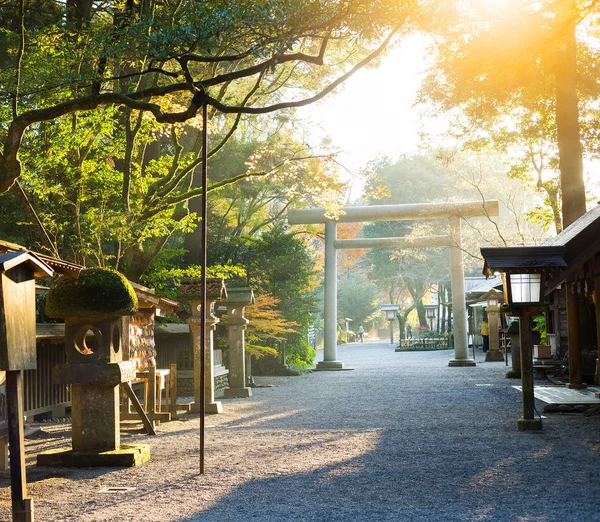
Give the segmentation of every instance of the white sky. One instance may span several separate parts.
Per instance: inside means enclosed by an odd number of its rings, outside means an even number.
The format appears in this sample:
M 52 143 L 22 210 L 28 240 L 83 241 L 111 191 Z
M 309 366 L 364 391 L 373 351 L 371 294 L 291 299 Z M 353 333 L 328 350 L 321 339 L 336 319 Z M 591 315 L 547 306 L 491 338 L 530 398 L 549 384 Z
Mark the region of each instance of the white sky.
M 382 154 L 394 157 L 417 149 L 419 141 L 419 114 L 413 105 L 426 64 L 424 38 L 419 36 L 405 38 L 400 47 L 392 50 L 382 60 L 378 69 L 364 69 L 358 72 L 336 91 L 317 104 L 300 109 L 298 115 L 305 119 L 311 145 L 318 145 L 323 138 L 330 137 L 333 143 L 332 149 L 340 152 L 338 160 L 354 173 L 369 161 Z

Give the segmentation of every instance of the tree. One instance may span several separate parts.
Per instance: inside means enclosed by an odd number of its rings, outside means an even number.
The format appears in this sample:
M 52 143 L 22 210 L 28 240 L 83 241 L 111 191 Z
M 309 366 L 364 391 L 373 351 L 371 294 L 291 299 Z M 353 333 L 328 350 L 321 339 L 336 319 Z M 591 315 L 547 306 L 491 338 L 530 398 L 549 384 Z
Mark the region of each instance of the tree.
M 517 139 L 530 145 L 530 162 L 539 152 L 539 141 L 555 135 L 562 196 L 562 225 L 566 226 L 585 212 L 585 193 L 583 177 L 577 85 L 577 42 L 575 36 L 576 25 L 586 16 L 589 7 L 579 8 L 574 0 L 550 1 L 528 3 L 512 2 L 507 10 L 490 12 L 480 8 L 480 4 L 463 3 L 464 10 L 447 28 L 446 37 L 437 46 L 437 60 L 426 83 L 423 98 L 433 101 L 443 110 L 458 109 L 469 127 L 501 122 L 510 114 L 519 114 L 522 126 L 544 134 L 534 134 L 528 142 L 522 134 Z M 556 213 L 556 187 L 551 181 L 547 184 L 538 180 L 538 185 L 547 191 L 549 202 Z M 553 122 L 548 121 L 548 110 L 553 110 Z M 562 228 L 555 217 L 556 229 Z M 540 168 L 539 155 L 535 164 Z M 549 83 L 549 77 L 554 79 L 553 85 Z
M 381 54 L 396 34 L 413 23 L 410 18 L 417 10 L 417 2 L 341 1 L 306 3 L 283 0 L 243 1 L 233 3 L 185 2 L 176 5 L 128 2 L 92 11 L 90 2 L 68 2 L 65 23 L 50 24 L 26 30 L 22 0 L 14 6 L 21 14 L 19 23 L 14 23 L 4 43 L 7 54 L 15 57 L 10 66 L 5 68 L 0 78 L 6 99 L 13 102 L 2 109 L 2 121 L 6 121 L 2 135 L 3 151 L 0 155 L 0 193 L 8 190 L 21 175 L 20 149 L 28 134 L 35 134 L 40 123 L 52 121 L 62 116 L 113 106 L 120 107 L 120 122 L 128 128 L 137 113 L 151 114 L 158 123 L 173 124 L 192 120 L 204 104 L 223 114 L 263 114 L 286 108 L 301 106 L 320 99 Z M 286 91 L 307 93 L 299 99 L 285 101 Z M 363 43 L 380 41 L 375 51 L 364 53 Z M 334 64 L 321 68 L 331 52 L 338 53 Z M 339 72 L 338 78 L 327 83 L 329 75 Z M 130 131 L 129 144 L 134 137 Z M 277 93 L 273 104 L 272 93 Z
M 342 318 L 348 318 L 352 320 L 352 329 L 356 332 L 359 324 L 364 323 L 370 320 L 371 316 L 380 309 L 379 302 L 379 293 L 376 285 L 368 280 L 364 274 L 356 273 L 340 280 L 338 287 L 338 315 Z

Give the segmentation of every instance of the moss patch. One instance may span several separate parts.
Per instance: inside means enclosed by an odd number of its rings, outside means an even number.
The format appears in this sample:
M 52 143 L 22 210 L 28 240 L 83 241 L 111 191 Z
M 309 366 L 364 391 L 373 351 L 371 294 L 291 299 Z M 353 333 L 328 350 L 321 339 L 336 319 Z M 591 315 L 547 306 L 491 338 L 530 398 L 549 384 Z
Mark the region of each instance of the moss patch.
M 82 269 L 77 279 L 63 276 L 57 280 L 48 293 L 46 301 L 46 314 L 50 317 L 56 318 L 133 315 L 137 311 L 138 301 L 134 289 L 123 275 L 115 271 L 98 268 Z

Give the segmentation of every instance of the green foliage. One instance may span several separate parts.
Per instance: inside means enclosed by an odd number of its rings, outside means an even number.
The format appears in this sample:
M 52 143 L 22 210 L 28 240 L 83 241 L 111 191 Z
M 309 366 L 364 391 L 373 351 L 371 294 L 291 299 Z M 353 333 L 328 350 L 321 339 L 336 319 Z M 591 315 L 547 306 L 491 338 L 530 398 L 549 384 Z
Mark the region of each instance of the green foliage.
M 540 344 L 545 345 L 547 344 L 546 318 L 545 314 L 537 315 L 533 320 L 533 326 L 532 330 L 540 334 Z
M 286 343 L 286 364 L 295 368 L 308 368 L 313 366 L 316 355 L 316 351 L 305 341 L 303 337 L 298 335 L 293 337 L 288 341 Z
M 132 315 L 137 311 L 138 301 L 134 289 L 125 277 L 117 271 L 95 268 L 93 269 L 83 269 L 77 278 L 62 276 L 56 281 L 49 291 L 46 300 L 46 314 L 53 318 L 80 317 L 94 317 Z

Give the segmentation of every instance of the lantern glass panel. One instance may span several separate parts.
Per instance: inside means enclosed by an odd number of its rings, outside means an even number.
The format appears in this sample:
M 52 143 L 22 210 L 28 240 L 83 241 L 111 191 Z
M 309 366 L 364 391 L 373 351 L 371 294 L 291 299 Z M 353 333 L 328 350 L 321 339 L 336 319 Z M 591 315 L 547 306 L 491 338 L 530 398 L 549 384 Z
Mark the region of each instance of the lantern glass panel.
M 394 320 L 395 318 L 395 311 L 393 310 L 387 310 L 386 313 L 387 320 Z
M 512 303 L 536 303 L 540 302 L 541 288 L 541 274 L 510 274 L 510 284 L 512 299 Z

